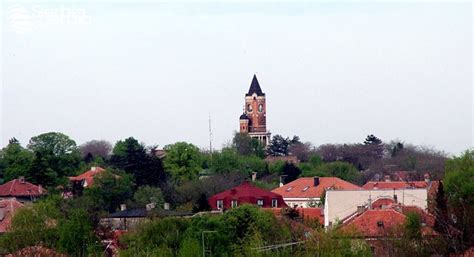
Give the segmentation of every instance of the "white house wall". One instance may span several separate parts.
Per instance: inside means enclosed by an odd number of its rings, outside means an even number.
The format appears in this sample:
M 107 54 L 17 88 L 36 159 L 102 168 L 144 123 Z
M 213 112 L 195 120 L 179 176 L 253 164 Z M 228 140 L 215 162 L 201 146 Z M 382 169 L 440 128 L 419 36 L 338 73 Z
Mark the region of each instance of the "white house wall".
M 367 190 L 327 190 L 326 194 L 324 210 L 325 218 L 325 226 L 327 227 L 330 223 L 334 224 L 337 220 L 341 220 L 356 212 L 358 206 L 367 205 L 370 197 L 372 202 L 381 197 L 392 197 L 396 194 L 398 202 L 407 205 L 412 205 L 417 206 L 423 209 L 427 209 L 427 188 L 424 189 L 403 189 L 397 190 L 389 189 Z

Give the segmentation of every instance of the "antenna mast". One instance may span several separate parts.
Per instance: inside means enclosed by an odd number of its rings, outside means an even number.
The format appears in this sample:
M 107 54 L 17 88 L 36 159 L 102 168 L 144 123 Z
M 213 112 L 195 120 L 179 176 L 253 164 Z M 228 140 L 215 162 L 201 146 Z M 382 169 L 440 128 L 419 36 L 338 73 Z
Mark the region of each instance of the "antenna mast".
M 209 115 L 209 146 L 210 152 L 212 155 L 212 133 L 211 122 L 211 118 Z

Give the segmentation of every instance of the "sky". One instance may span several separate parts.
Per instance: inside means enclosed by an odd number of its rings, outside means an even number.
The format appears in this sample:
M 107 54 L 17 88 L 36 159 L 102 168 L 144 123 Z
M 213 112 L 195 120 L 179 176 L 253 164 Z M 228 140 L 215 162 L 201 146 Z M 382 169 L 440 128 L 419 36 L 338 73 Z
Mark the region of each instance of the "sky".
M 213 147 L 218 148 L 231 141 L 234 130 L 238 130 L 245 94 L 255 73 L 267 98 L 267 127 L 273 135 L 297 136 L 314 144 L 362 142 L 368 134 L 374 134 L 386 142 L 397 140 L 457 154 L 473 146 L 472 33 L 472 2 L 404 3 L 359 2 L 341 3 L 324 2 L 218 2 L 84 1 L 80 2 L 20 1 L 2 1 L 0 88 L 0 147 L 6 146 L 9 138 L 16 137 L 25 146 L 31 137 L 50 131 L 66 133 L 79 144 L 95 139 L 103 139 L 112 142 L 132 136 L 145 144 L 163 146 L 179 141 L 190 142 L 204 149 L 209 147 L 209 117 L 211 121 Z

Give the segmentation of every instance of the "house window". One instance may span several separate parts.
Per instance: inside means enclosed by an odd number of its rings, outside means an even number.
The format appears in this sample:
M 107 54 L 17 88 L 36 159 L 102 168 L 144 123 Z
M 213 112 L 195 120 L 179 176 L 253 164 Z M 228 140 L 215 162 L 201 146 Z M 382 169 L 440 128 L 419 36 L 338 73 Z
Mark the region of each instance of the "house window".
M 236 200 L 232 200 L 231 202 L 231 206 L 232 208 L 236 208 L 238 205 L 238 201 Z
M 264 200 L 262 199 L 258 199 L 257 201 L 257 205 L 261 207 L 263 207 L 264 203 Z
M 275 208 L 278 206 L 278 200 L 276 199 L 272 199 L 272 207 Z
M 223 200 L 217 200 L 217 204 L 215 205 L 217 205 L 217 209 L 219 210 L 223 209 Z

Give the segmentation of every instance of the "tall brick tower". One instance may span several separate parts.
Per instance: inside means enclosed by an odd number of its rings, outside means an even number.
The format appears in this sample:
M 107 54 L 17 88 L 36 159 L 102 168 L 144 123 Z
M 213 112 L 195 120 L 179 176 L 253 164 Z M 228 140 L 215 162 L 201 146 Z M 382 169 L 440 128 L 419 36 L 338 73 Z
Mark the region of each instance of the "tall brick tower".
M 248 92 L 245 96 L 245 108 L 243 113 L 240 117 L 240 133 L 248 133 L 249 137 L 256 138 L 265 146 L 269 145 L 270 138 L 270 132 L 267 131 L 266 126 L 266 104 L 265 93 L 263 93 L 256 77 L 256 75 L 254 75 Z

